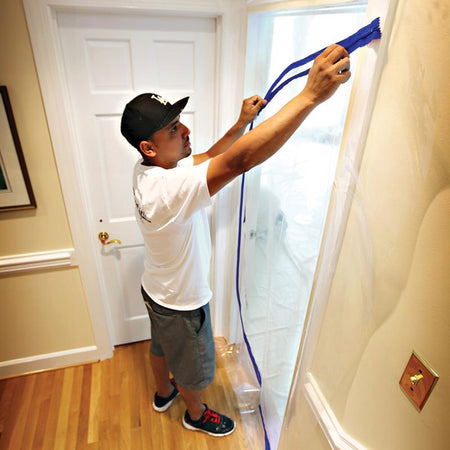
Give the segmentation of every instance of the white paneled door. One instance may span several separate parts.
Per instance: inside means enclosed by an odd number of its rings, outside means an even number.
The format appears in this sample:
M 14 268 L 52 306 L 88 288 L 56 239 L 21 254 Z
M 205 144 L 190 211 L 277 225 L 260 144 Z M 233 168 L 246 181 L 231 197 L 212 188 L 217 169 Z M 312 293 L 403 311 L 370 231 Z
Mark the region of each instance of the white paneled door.
M 57 20 L 61 40 L 68 95 L 72 113 L 79 167 L 75 168 L 83 181 L 88 205 L 90 227 L 97 250 L 97 265 L 109 316 L 110 331 L 115 345 L 150 338 L 148 319 L 140 293 L 140 278 L 143 268 L 143 243 L 134 216 L 131 185 L 132 169 L 139 155 L 120 134 L 120 118 L 125 104 L 133 97 L 143 92 L 157 92 L 172 102 L 186 96 L 191 97 L 181 119 L 192 131 L 193 148 L 200 152 L 212 144 L 215 90 L 216 23 L 214 19 L 205 18 L 96 14 L 58 13 Z M 97 237 L 102 232 L 109 234 L 104 246 Z

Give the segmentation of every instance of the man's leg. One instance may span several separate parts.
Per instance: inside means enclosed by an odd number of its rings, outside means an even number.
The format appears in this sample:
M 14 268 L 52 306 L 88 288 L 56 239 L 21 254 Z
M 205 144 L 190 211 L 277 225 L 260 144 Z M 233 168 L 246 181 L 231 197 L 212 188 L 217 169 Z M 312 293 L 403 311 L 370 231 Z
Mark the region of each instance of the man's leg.
M 160 321 L 162 316 L 165 320 L 165 326 L 161 326 L 159 330 L 169 344 L 164 353 L 159 341 L 160 335 L 152 330 L 151 363 L 157 387 L 153 408 L 159 412 L 167 411 L 177 394 L 181 394 L 187 408 L 182 420 L 183 426 L 189 430 L 200 431 L 216 436 L 225 436 L 233 432 L 236 425 L 233 420 L 208 408 L 201 400 L 202 390 L 181 388 L 178 384 L 177 389 L 170 386 L 169 371 L 165 357 L 165 353 L 172 354 L 171 363 L 174 372 L 180 376 L 182 381 L 195 386 L 198 379 L 212 381 L 215 367 L 215 353 L 208 305 L 202 309 L 191 311 L 183 314 L 184 318 L 175 325 L 171 322 L 171 317 L 178 318 L 181 313 L 167 315 L 167 309 L 163 311 L 159 305 L 152 305 L 164 312 L 158 319 Z M 193 341 L 192 328 L 196 331 L 196 337 Z M 199 353 L 203 354 L 202 358 L 198 358 Z M 170 335 L 164 332 L 170 330 Z M 173 351 L 177 344 L 177 351 Z M 208 384 L 203 381 L 201 385 Z M 153 306 L 149 311 L 153 312 Z
M 172 393 L 174 388 L 169 377 L 169 371 L 164 356 L 157 356 L 151 353 L 150 354 L 150 359 L 153 373 L 155 378 L 157 390 L 157 394 L 162 397 L 167 397 Z M 202 401 L 201 396 L 202 391 L 184 389 L 178 386 L 178 388 L 188 410 L 190 417 L 194 420 L 200 418 L 204 411 L 205 407 Z
M 153 371 L 157 387 L 153 403 L 153 409 L 158 412 L 163 412 L 168 409 L 180 393 L 174 381 L 169 379 L 169 370 L 164 356 L 156 355 L 151 352 L 150 355 L 151 366 Z
M 157 356 L 151 353 L 150 354 L 150 360 L 152 369 L 155 379 L 157 390 L 157 394 L 162 397 L 166 397 L 170 395 L 173 391 L 174 387 L 170 381 L 169 374 L 169 370 L 164 356 Z
M 202 391 L 194 390 L 190 390 L 184 389 L 179 386 L 178 387 L 181 395 L 185 403 L 190 416 L 194 420 L 199 419 L 202 415 L 205 409 L 205 407 L 202 401 L 201 396 Z

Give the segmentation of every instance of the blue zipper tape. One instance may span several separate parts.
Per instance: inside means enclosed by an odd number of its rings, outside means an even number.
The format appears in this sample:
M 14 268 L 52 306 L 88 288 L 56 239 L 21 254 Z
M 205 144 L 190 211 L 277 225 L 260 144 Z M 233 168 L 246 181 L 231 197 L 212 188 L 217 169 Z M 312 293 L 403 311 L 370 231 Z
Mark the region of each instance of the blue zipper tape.
M 372 41 L 381 38 L 380 21 L 379 17 L 375 19 L 368 25 L 362 28 L 352 35 L 337 43 L 345 48 L 350 53 L 361 47 L 366 45 Z M 291 71 L 313 61 L 318 56 L 326 49 L 324 48 L 306 57 L 292 63 L 287 67 L 282 72 L 269 89 L 264 99 L 269 103 L 280 90 L 292 81 L 308 74 L 310 69 L 309 68 L 287 79 L 277 87 L 278 83 Z

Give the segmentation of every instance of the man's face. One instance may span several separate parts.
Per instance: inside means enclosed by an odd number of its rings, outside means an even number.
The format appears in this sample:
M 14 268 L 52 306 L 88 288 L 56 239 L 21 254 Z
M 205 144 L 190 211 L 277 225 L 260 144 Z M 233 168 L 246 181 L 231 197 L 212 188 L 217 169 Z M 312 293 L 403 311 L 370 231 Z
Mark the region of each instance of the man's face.
M 189 138 L 190 130 L 185 125 L 180 122 L 180 116 L 177 116 L 174 120 L 165 127 L 153 134 L 151 141 L 155 148 L 156 153 L 155 162 L 160 166 L 166 168 L 174 168 L 180 160 L 190 155 L 192 151 Z

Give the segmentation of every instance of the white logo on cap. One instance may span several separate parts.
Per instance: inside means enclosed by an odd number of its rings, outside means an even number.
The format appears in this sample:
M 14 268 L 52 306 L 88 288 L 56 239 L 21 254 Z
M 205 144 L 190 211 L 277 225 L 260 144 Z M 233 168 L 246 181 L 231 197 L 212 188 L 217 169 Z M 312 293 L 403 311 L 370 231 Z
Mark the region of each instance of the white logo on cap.
M 152 94 L 151 98 L 156 100 L 162 104 L 165 105 L 168 103 L 168 100 L 167 100 L 161 96 L 160 95 L 156 95 Z

